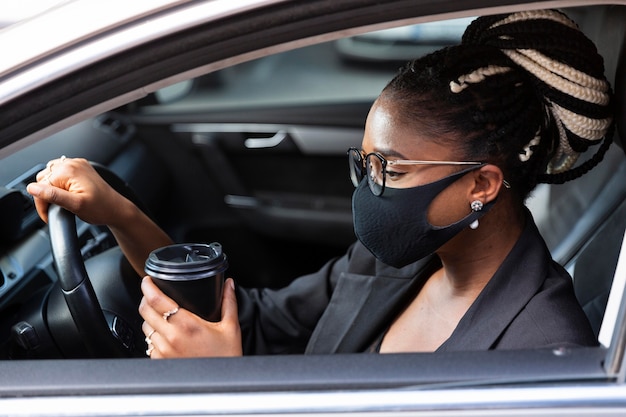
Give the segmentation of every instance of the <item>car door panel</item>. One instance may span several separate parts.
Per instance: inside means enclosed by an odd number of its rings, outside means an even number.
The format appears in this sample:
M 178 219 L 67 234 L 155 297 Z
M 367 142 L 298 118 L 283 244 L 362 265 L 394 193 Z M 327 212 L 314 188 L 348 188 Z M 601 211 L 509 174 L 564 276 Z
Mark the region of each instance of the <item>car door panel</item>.
M 362 136 L 362 129 L 336 128 L 278 125 L 223 125 L 207 124 L 203 125 L 177 125 L 172 128 L 177 132 L 194 131 L 192 140 L 197 147 L 213 177 L 223 191 L 226 204 L 239 212 L 252 228 L 269 236 L 294 240 L 294 228 L 300 229 L 300 239 L 333 246 L 344 246 L 353 239 L 350 198 L 353 187 L 347 177 L 345 150 L 351 146 L 358 146 Z
M 184 148 L 188 158 L 169 168 L 189 170 L 191 164 L 201 166 L 202 176 L 193 179 L 194 187 L 205 181 L 211 184 L 211 207 L 207 202 L 207 194 L 188 200 L 183 206 L 198 202 L 206 207 L 203 215 L 191 216 L 181 210 L 174 217 L 184 218 L 187 229 L 177 238 L 187 240 L 219 240 L 231 258 L 231 272 L 253 278 L 251 285 L 279 286 L 302 274 L 314 271 L 332 256 L 340 255 L 355 239 L 352 223 L 351 202 L 353 187 L 348 177 L 346 150 L 351 146 L 360 147 L 366 113 L 370 103 L 345 103 L 339 114 L 361 114 L 361 117 L 345 118 L 342 125 L 336 123 L 338 105 L 319 106 L 313 111 L 306 112 L 296 106 L 290 110 L 264 108 L 260 111 L 207 112 L 202 116 L 196 114 L 161 114 L 137 119 L 141 132 L 147 124 L 152 129 L 158 128 L 174 149 L 164 148 L 161 152 L 179 152 Z M 278 267 L 271 257 L 277 254 L 289 258 Z M 189 184 L 177 184 L 178 189 L 189 189 Z M 184 181 L 185 175 L 173 174 L 174 178 Z M 260 267 L 252 271 L 251 258 Z M 326 125 L 320 122 L 327 119 L 335 121 Z M 199 208 L 195 207 L 190 210 L 197 214 Z

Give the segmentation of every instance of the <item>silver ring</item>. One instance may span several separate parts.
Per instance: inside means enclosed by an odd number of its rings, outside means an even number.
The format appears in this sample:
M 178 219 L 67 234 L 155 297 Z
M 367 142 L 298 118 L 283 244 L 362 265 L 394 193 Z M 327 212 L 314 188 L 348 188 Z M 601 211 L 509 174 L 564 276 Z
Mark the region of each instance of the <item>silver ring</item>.
M 47 162 L 46 167 L 47 168 L 51 171 L 54 164 L 55 164 L 55 160 L 51 160 Z M 62 155 L 59 159 L 61 163 L 65 161 L 67 159 L 65 155 Z
M 169 317 L 170 317 L 175 314 L 179 311 L 179 308 L 177 307 L 164 313 L 163 314 L 162 316 L 165 321 L 168 321 Z
M 145 338 L 145 341 L 150 347 L 152 344 L 151 336 L 157 331 L 153 329 Z

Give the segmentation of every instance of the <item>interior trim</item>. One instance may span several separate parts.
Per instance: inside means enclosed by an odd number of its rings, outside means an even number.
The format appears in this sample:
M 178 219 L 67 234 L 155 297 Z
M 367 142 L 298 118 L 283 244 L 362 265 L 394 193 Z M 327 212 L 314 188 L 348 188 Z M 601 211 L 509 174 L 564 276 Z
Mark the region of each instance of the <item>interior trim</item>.
M 271 135 L 283 132 L 289 136 L 303 154 L 313 155 L 334 154 L 343 154 L 351 147 L 360 147 L 363 135 L 363 128 L 331 127 L 306 126 L 300 125 L 247 123 L 186 123 L 172 125 L 171 130 L 176 133 L 210 134 L 217 133 L 241 133 L 245 134 L 262 133 Z

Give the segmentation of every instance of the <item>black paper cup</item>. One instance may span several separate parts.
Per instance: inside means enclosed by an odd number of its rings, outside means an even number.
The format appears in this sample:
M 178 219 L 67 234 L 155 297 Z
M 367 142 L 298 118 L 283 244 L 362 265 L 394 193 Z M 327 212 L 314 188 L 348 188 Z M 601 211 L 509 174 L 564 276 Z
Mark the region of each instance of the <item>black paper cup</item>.
M 210 244 L 179 244 L 162 247 L 151 252 L 145 264 L 145 272 L 153 278 L 153 282 L 167 295 L 177 302 L 179 306 L 188 310 L 209 321 L 221 321 L 221 304 L 225 272 L 228 267 L 227 259 L 219 243 L 215 242 Z

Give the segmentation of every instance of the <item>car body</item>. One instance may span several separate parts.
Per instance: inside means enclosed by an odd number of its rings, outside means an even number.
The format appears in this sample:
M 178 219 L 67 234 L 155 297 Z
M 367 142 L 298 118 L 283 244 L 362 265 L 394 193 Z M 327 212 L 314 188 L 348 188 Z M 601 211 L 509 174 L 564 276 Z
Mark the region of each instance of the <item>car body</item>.
M 0 177 L 5 186 L 0 197 L 3 241 L 0 256 L 0 415 L 376 415 L 623 415 L 626 411 L 624 347 L 626 343 L 626 249 L 622 250 L 625 224 L 626 168 L 623 147 L 626 130 L 626 1 L 404 0 L 391 1 L 185 0 L 118 1 L 100 2 L 76 0 L 0 31 L 4 57 L 0 62 Z M 540 187 L 529 202 L 555 259 L 570 270 L 596 325 L 600 345 L 593 348 L 379 355 L 363 354 L 191 359 L 151 361 L 134 353 L 122 358 L 93 357 L 79 347 L 81 336 L 65 310 L 50 310 L 63 304 L 51 255 L 49 229 L 38 219 L 23 188 L 50 159 L 63 155 L 86 158 L 109 168 L 131 186 L 154 219 L 178 241 L 220 241 L 232 263 L 229 271 L 242 285 L 281 287 L 297 276 L 316 270 L 330 257 L 340 255 L 354 239 L 345 150 L 360 143 L 367 109 L 398 66 L 396 56 L 365 60 L 363 54 L 346 56 L 343 40 L 382 30 L 436 21 L 543 7 L 565 8 L 599 46 L 618 99 L 617 137 L 601 166 L 569 187 Z M 124 267 L 107 228 L 78 222 L 78 241 L 96 291 L 124 292 L 97 287 Z M 114 297 L 99 299 L 104 309 L 120 310 Z M 137 321 L 136 312 L 127 312 L 126 321 Z

